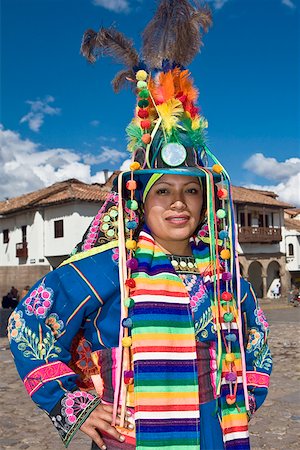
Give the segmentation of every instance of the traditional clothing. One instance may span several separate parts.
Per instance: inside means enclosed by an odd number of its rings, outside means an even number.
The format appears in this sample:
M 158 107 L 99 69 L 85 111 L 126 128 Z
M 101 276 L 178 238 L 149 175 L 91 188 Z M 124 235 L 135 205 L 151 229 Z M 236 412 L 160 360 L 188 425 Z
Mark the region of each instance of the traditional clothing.
M 12 351 L 21 377 L 27 390 L 35 402 L 47 412 L 67 447 L 74 434 L 101 401 L 113 404 L 113 425 L 121 404 L 121 428 L 124 423 L 125 409 L 132 408 L 136 431 L 127 433 L 125 448 L 174 450 L 249 449 L 248 418 L 262 403 L 266 395 L 272 363 L 267 343 L 268 325 L 249 284 L 240 278 L 230 180 L 227 172 L 207 147 L 204 140 L 207 123 L 196 105 L 197 93 L 189 73 L 183 66 L 191 61 L 201 44 L 199 27 L 206 31 L 211 22 L 208 10 L 191 7 L 189 0 L 162 0 L 156 14 L 144 33 L 144 62 L 140 61 L 130 42 L 114 29 L 88 30 L 84 35 L 82 50 L 91 62 L 102 51 L 119 57 L 128 67 L 117 76 L 114 84 L 116 88 L 126 80 L 135 81 L 138 97 L 135 117 L 127 129 L 132 160 L 129 173 L 121 173 L 114 188 L 70 258 L 34 286 L 11 316 L 9 330 Z M 169 255 L 156 242 L 143 216 L 143 205 L 154 184 L 165 174 L 195 177 L 203 193 L 199 214 L 203 223 L 190 236 L 191 256 Z M 91 377 L 99 395 L 88 392 Z M 115 443 L 115 449 L 124 444 Z M 76 373 L 84 374 L 81 380 Z

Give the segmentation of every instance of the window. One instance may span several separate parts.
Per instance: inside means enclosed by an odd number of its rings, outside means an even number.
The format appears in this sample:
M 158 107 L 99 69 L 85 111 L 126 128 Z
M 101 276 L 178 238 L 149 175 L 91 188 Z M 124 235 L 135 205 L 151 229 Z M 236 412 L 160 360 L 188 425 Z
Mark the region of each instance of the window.
M 240 214 L 240 223 L 241 227 L 244 227 L 245 225 L 245 214 L 246 213 L 242 212 Z
M 22 231 L 22 242 L 27 242 L 27 227 L 26 225 L 21 227 Z
M 63 220 L 58 220 L 54 221 L 54 237 L 56 238 L 60 238 L 64 236 L 63 224 Z
M 5 244 L 9 242 L 9 231 L 10 230 L 6 229 L 4 230 L 3 231 L 3 243 Z
M 294 256 L 294 248 L 293 244 L 289 243 L 291 244 L 288 244 L 288 256 Z

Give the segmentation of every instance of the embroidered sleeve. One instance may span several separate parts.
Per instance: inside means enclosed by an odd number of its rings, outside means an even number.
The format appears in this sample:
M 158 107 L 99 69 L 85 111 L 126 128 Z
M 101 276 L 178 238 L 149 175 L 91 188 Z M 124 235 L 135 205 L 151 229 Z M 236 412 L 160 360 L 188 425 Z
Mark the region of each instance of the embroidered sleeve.
M 272 359 L 268 343 L 269 326 L 265 316 L 259 305 L 252 287 L 247 281 L 242 280 L 242 312 L 244 329 L 245 343 L 246 369 L 247 381 L 249 396 L 250 410 L 251 414 L 261 406 L 265 399 L 268 391 L 269 379 L 272 369 Z
M 95 307 L 89 291 L 77 280 L 75 272 L 64 267 L 50 273 L 37 283 L 20 303 L 9 319 L 8 332 L 11 348 L 17 369 L 31 398 L 49 415 L 60 434 L 66 446 L 87 416 L 98 405 L 100 400 L 93 395 L 78 390 L 76 374 L 70 367 L 72 341 L 82 326 L 91 309 Z

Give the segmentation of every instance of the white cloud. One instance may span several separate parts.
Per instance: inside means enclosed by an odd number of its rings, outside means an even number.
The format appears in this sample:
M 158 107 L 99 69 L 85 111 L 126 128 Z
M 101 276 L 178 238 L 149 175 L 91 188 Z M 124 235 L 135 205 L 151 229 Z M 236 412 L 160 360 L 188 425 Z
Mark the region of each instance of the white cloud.
M 279 199 L 292 205 L 300 206 L 300 158 L 290 158 L 282 162 L 277 161 L 275 158 L 266 157 L 261 153 L 256 153 L 249 158 L 244 165 L 244 167 L 256 174 L 270 180 L 274 180 L 276 184 L 264 185 L 260 185 L 254 184 L 248 185 L 245 187 L 273 191 L 279 196 Z
M 279 181 L 288 179 L 292 176 L 300 172 L 300 158 L 295 157 L 288 159 L 283 162 L 279 162 L 274 158 L 269 157 L 265 157 L 262 153 L 255 153 L 245 162 L 244 167 L 258 175 L 259 175 L 271 180 L 275 180 Z
M 123 12 L 125 13 L 129 12 L 130 9 L 128 0 L 93 0 L 93 4 L 97 6 L 102 6 L 102 7 L 111 11 L 119 13 Z
M 94 127 L 98 127 L 99 123 L 100 124 L 99 120 L 92 120 L 90 123 L 90 125 Z
M 90 154 L 84 156 L 83 158 L 85 163 L 90 164 L 101 164 L 105 162 L 109 163 L 114 162 L 119 162 L 124 159 L 127 155 L 127 153 L 105 146 L 102 146 L 101 149 L 102 151 L 98 155 Z
M 296 6 L 292 0 L 281 0 L 281 3 L 286 6 L 290 8 L 291 9 L 295 9 L 296 7 Z
M 105 176 L 104 171 L 100 171 L 91 177 L 91 183 L 95 183 L 104 184 L 105 182 Z M 108 170 L 107 177 L 109 177 L 111 176 L 113 172 L 109 171 Z
M 84 161 L 84 155 L 78 153 L 71 149 L 57 148 L 41 150 L 40 145 L 22 137 L 14 131 L 6 129 L 0 125 L 0 177 L 1 181 L 0 190 L 0 201 L 6 197 L 13 197 L 48 186 L 56 182 L 75 177 L 80 180 L 87 183 L 97 182 L 104 183 L 104 172 L 100 171 L 93 175 L 91 175 L 93 164 L 97 164 L 101 162 L 109 162 L 115 165 L 128 155 L 113 149 L 103 148 L 103 155 L 99 154 L 93 162 L 91 154 L 90 162 Z
M 20 123 L 28 122 L 29 127 L 33 132 L 38 132 L 41 126 L 43 125 L 45 116 L 48 115 L 58 115 L 60 112 L 60 108 L 55 108 L 49 105 L 49 103 L 53 103 L 55 101 L 54 97 L 50 96 L 46 96 L 43 100 L 39 99 L 33 101 L 29 100 L 25 102 L 30 105 L 30 112 L 24 116 L 20 119 Z
M 131 161 L 131 159 L 126 159 L 122 164 L 119 170 L 122 171 L 126 171 L 130 170 L 129 165 L 130 167 Z

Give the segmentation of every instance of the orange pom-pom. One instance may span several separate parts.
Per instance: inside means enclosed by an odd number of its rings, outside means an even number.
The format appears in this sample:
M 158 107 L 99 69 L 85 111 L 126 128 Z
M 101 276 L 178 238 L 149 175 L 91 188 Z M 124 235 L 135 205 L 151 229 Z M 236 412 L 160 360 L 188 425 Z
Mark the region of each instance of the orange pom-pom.
M 130 180 L 126 182 L 126 188 L 131 191 L 136 189 L 137 188 L 137 184 L 135 180 Z
M 151 141 L 151 135 L 149 133 L 145 133 L 142 137 L 141 140 L 142 138 L 143 143 L 148 145 Z

